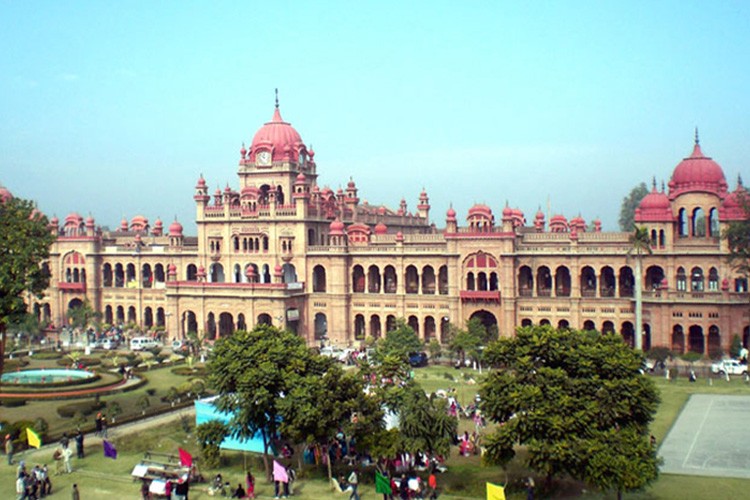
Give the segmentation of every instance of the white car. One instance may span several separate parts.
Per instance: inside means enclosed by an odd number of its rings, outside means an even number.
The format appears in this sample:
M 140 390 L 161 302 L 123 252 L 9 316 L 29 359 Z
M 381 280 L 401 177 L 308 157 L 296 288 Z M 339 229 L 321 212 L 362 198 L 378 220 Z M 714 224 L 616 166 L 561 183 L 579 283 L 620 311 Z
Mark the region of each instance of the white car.
M 712 364 L 711 369 L 712 373 L 724 375 L 724 374 L 735 375 L 747 375 L 747 365 L 741 364 L 738 360 L 732 359 L 728 359 Z
M 334 346 L 326 346 L 320 349 L 320 355 L 332 358 L 340 362 L 345 363 L 352 351 L 351 349 L 342 349 L 338 347 Z

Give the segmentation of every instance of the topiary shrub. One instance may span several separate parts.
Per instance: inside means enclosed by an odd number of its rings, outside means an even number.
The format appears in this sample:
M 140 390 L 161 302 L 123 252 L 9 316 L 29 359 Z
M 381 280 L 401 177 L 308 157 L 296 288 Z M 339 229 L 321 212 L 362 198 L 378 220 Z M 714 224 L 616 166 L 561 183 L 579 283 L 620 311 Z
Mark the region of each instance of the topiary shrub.
M 10 408 L 23 406 L 27 403 L 25 398 L 7 398 L 2 400 L 3 407 L 4 406 Z
M 41 351 L 36 353 L 31 357 L 36 360 L 54 360 L 62 358 L 63 354 L 61 352 L 51 351 Z

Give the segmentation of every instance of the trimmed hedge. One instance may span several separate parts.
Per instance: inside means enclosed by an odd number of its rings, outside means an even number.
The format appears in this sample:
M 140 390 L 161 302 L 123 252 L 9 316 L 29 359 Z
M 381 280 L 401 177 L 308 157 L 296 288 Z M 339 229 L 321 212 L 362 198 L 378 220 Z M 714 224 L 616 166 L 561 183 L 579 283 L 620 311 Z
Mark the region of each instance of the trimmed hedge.
M 18 407 L 26 405 L 26 398 L 5 398 L 0 400 L 2 405 L 9 408 L 14 407 Z
M 208 374 L 208 369 L 204 366 L 191 368 L 187 366 L 180 366 L 171 369 L 171 373 L 182 376 L 189 376 L 206 377 Z
M 57 408 L 58 415 L 63 418 L 71 418 L 76 415 L 76 413 L 80 412 L 85 416 L 90 415 L 106 406 L 104 402 L 99 401 L 95 400 L 91 400 L 63 405 Z
M 86 367 L 96 366 L 101 364 L 102 362 L 100 358 L 85 357 L 81 357 L 77 362 Z M 67 358 L 57 360 L 57 364 L 64 367 L 73 364 L 73 360 Z
M 59 359 L 63 357 L 63 353 L 55 351 L 41 351 L 33 354 L 32 358 L 36 360 L 48 360 Z

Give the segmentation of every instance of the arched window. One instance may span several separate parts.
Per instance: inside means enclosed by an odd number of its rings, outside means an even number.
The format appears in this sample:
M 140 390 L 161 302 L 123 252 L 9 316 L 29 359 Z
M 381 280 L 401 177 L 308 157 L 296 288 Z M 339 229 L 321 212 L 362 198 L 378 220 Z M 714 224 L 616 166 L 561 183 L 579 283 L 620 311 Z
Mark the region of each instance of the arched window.
M 230 313 L 224 312 L 219 315 L 219 337 L 225 337 L 231 335 L 234 331 L 233 317 Z
M 186 269 L 186 280 L 189 281 L 197 281 L 197 267 L 193 264 L 189 264 Z
M 370 319 L 370 336 L 376 339 L 381 338 L 381 323 L 379 315 L 373 314 Z
M 687 279 L 685 271 L 683 267 L 678 267 L 676 275 L 676 289 L 679 291 L 686 291 L 687 287 Z
M 113 281 L 113 275 L 112 268 L 111 264 L 108 263 L 103 265 L 103 287 L 112 287 Z
M 122 264 L 119 263 L 115 265 L 115 287 L 124 287 L 125 282 L 125 278 L 124 269 Z
M 224 270 L 222 264 L 218 263 L 212 263 L 210 269 L 210 282 L 215 283 L 221 283 L 225 282 Z
M 467 275 L 466 288 L 469 291 L 474 291 L 476 287 L 474 273 L 470 271 Z
M 283 274 L 282 278 L 284 283 L 296 283 L 297 281 L 296 269 L 294 265 L 290 263 L 285 263 L 282 267 Z
M 435 338 L 436 330 L 436 324 L 434 318 L 431 316 L 427 316 L 424 321 L 424 341 L 429 342 L 430 340 Z
M 154 281 L 158 283 L 164 283 L 165 281 L 165 275 L 164 268 L 163 264 L 159 263 L 154 266 Z
M 410 265 L 406 268 L 405 283 L 405 290 L 407 294 L 415 294 L 419 293 L 419 276 L 416 266 Z
M 313 269 L 313 274 L 312 278 L 313 284 L 313 292 L 326 292 L 326 285 L 327 287 L 326 278 L 326 271 L 324 267 L 320 265 L 316 265 Z
M 368 293 L 380 293 L 381 285 L 381 280 L 380 271 L 378 266 L 372 265 L 368 269 Z
M 489 290 L 492 291 L 497 291 L 499 288 L 498 276 L 496 272 L 491 272 L 489 276 Z
M 355 316 L 354 335 L 356 340 L 364 340 L 365 336 L 365 319 L 362 314 L 358 314 Z
M 532 296 L 533 294 L 534 283 L 533 282 L 533 274 L 529 266 L 523 265 L 519 270 L 518 280 L 519 286 L 519 296 Z
M 136 269 L 134 264 L 131 263 L 127 265 L 127 284 L 132 283 L 136 281 L 137 279 L 136 273 Z
M 569 297 L 571 293 L 571 279 L 569 269 L 565 266 L 560 266 L 556 269 L 555 278 L 555 290 L 556 296 L 565 297 Z
M 719 278 L 717 269 L 715 267 L 711 267 L 709 271 L 708 286 L 709 291 L 719 291 Z
M 688 235 L 687 232 L 688 227 L 687 226 L 687 217 L 685 209 L 681 208 L 678 213 L 678 235 L 681 237 L 685 237 Z
M 719 222 L 718 218 L 717 209 L 712 207 L 709 212 L 708 228 L 709 232 L 709 236 L 716 238 L 720 236 Z
M 537 296 L 551 296 L 552 281 L 551 272 L 547 266 L 540 266 L 537 271 Z
M 634 297 L 635 279 L 632 269 L 628 266 L 624 266 L 620 269 L 618 286 L 619 292 L 619 297 Z
M 423 267 L 422 274 L 422 294 L 435 294 L 436 284 L 434 269 L 430 265 Z
M 323 313 L 316 313 L 314 321 L 314 334 L 316 340 L 321 340 L 327 337 L 327 316 Z
M 582 269 L 580 277 L 580 281 L 581 295 L 584 297 L 592 297 L 596 296 L 597 280 L 595 272 L 593 268 L 589 266 L 587 266 Z
M 387 265 L 384 272 L 385 280 L 385 293 L 395 294 L 397 290 L 397 275 L 394 267 L 390 265 Z
M 683 327 L 680 325 L 674 325 L 672 335 L 672 351 L 682 355 L 685 351 L 685 341 Z
M 645 285 L 647 290 L 656 290 L 660 289 L 665 276 L 663 269 L 659 266 L 651 266 L 647 268 L 646 276 L 646 280 Z
M 409 317 L 407 323 L 414 331 L 419 338 L 419 332 L 419 321 L 417 317 L 413 315 Z
M 488 287 L 487 277 L 485 272 L 480 272 L 478 273 L 477 286 L 477 290 L 482 291 L 487 291 Z
M 144 311 L 144 326 L 149 328 L 153 326 L 153 312 L 151 307 L 146 307 Z
M 600 297 L 614 297 L 615 295 L 616 280 L 615 279 L 614 271 L 610 266 L 605 266 L 601 271 L 601 282 Z
M 143 264 L 141 272 L 143 280 L 143 288 L 151 288 L 153 281 L 153 275 L 151 270 L 151 266 L 148 264 Z
M 396 326 L 396 317 L 393 315 L 388 315 L 386 318 L 386 332 L 390 332 L 395 330 Z
M 702 269 L 698 267 L 694 267 L 691 271 L 691 290 L 696 292 L 700 292 L 704 291 L 704 277 Z
M 697 208 L 693 210 L 692 217 L 692 236 L 697 237 L 706 237 L 706 220 L 705 213 L 702 208 Z
M 447 295 L 449 292 L 448 271 L 448 268 L 445 264 L 439 268 L 438 286 L 439 288 L 439 295 Z
M 363 268 L 359 265 L 355 265 L 352 272 L 352 277 L 353 293 L 364 293 L 365 289 L 365 277 Z

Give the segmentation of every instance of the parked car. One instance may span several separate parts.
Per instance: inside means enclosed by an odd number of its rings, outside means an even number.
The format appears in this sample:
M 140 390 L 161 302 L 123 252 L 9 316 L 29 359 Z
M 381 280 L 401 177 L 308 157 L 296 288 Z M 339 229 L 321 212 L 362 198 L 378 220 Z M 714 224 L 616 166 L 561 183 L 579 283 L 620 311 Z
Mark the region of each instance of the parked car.
M 422 367 L 427 366 L 428 362 L 428 356 L 426 352 L 413 352 L 409 354 L 409 364 L 413 367 Z
M 712 373 L 724 375 L 724 374 L 735 375 L 747 375 L 747 365 L 741 364 L 739 360 L 731 359 L 726 359 L 712 364 L 711 369 Z
M 113 350 L 117 348 L 118 344 L 117 340 L 112 339 L 104 338 L 106 339 L 101 339 L 96 342 L 94 346 L 95 348 L 100 349 L 109 350 Z
M 348 354 L 345 350 L 335 346 L 326 346 L 320 349 L 320 355 L 332 358 L 340 362 L 345 362 L 347 354 Z
M 147 350 L 161 345 L 156 340 L 155 339 L 147 337 L 135 337 L 130 340 L 130 349 L 133 351 Z

